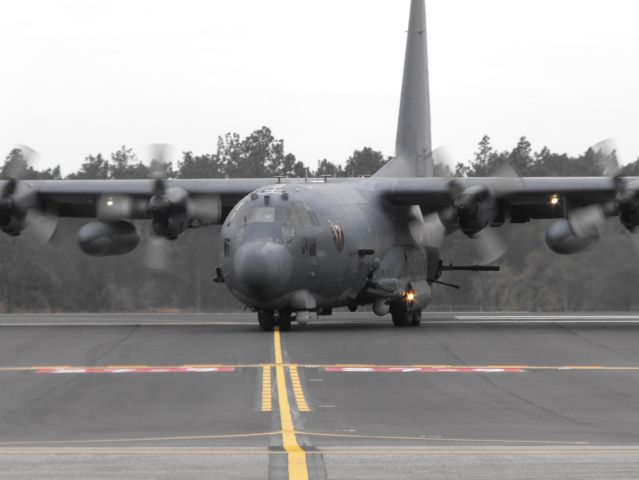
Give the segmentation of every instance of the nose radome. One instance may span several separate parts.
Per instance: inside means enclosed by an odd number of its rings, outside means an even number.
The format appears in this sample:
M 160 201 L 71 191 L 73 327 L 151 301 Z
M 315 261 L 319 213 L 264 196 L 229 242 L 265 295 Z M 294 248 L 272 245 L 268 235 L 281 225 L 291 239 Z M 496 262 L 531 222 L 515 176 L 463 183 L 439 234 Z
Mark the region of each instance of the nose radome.
M 284 246 L 273 242 L 253 241 L 240 246 L 234 256 L 234 268 L 241 287 L 245 290 L 245 294 L 251 297 L 265 300 L 275 298 L 285 294 L 292 273 L 293 259 Z

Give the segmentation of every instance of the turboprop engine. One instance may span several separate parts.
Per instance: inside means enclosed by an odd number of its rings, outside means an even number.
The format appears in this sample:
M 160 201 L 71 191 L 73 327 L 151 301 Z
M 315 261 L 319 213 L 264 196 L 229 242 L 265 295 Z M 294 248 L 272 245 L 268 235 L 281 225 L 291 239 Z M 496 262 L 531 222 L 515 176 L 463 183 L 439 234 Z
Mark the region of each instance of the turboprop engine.
M 101 221 L 95 221 L 86 224 L 79 229 L 77 236 L 77 242 L 83 252 L 92 256 L 101 256 L 120 255 L 128 253 L 134 249 L 138 244 L 140 239 L 135 226 L 128 222 L 124 221 L 105 222 Z

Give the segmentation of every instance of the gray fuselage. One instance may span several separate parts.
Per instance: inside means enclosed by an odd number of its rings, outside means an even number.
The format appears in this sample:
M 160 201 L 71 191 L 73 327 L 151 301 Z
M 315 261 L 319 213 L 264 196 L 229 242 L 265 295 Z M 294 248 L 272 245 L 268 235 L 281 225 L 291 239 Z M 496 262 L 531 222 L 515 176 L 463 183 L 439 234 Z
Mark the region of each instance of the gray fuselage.
M 336 183 L 308 183 L 292 185 L 278 184 L 259 189 L 247 196 L 235 206 L 226 219 L 221 232 L 219 256 L 223 278 L 231 292 L 242 302 L 256 309 L 316 310 L 372 303 L 378 296 L 370 286 L 370 279 L 395 279 L 400 289 L 409 289 L 411 282 L 428 280 L 438 259 L 437 254 L 417 246 L 409 233 L 410 208 L 391 205 L 364 184 Z

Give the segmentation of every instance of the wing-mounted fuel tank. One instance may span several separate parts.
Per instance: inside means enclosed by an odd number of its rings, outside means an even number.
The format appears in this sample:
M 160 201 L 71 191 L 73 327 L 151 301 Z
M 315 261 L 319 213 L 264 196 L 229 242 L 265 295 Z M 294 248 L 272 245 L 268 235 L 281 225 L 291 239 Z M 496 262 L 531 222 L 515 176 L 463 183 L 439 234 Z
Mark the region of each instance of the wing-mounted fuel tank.
M 577 232 L 570 221 L 566 219 L 562 219 L 555 222 L 548 228 L 545 238 L 546 243 L 553 252 L 560 254 L 574 254 L 585 250 L 596 245 L 599 239 L 599 233 L 598 229 L 594 228 L 584 231 L 578 230 Z
M 135 249 L 139 242 L 139 235 L 134 225 L 128 222 L 119 220 L 112 222 L 96 221 L 88 223 L 80 228 L 77 235 L 77 241 L 79 246 L 84 253 L 93 256 L 106 256 L 126 254 Z

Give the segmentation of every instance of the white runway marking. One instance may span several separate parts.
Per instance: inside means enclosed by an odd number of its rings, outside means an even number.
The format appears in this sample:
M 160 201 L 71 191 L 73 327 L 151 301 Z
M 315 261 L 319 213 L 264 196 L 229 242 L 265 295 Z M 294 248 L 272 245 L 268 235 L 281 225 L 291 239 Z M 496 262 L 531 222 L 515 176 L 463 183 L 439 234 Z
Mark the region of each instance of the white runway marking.
M 149 326 L 184 327 L 193 326 L 222 326 L 235 327 L 258 326 L 251 313 L 244 312 L 214 313 L 200 314 L 186 313 L 166 314 L 162 313 L 152 314 L 145 313 L 119 314 L 10 314 L 0 315 L 0 327 L 116 327 Z M 441 312 L 425 311 L 422 323 L 428 325 L 501 324 L 505 325 L 550 324 L 556 323 L 567 324 L 607 323 L 614 324 L 639 324 L 639 313 L 610 313 L 578 314 L 564 313 L 496 312 L 492 313 L 478 312 Z M 372 313 L 366 312 L 347 313 L 337 312 L 331 317 L 325 317 L 310 326 L 337 326 L 342 325 L 373 326 L 391 326 L 390 317 L 375 317 Z
M 85 374 L 108 373 L 114 374 L 125 373 L 201 373 L 224 372 L 231 372 L 235 371 L 235 367 L 133 367 L 129 368 L 111 367 L 98 367 L 76 368 L 71 367 L 69 368 L 42 368 L 37 370 L 37 373 L 44 374 Z
M 622 319 L 630 319 L 639 320 L 639 315 L 574 315 L 570 314 L 554 315 L 507 315 L 496 314 L 492 315 L 455 315 L 456 319 L 517 319 L 542 320 L 546 319 L 550 320 L 571 319 L 605 320 Z
M 438 367 L 325 367 L 324 370 L 328 372 L 346 372 L 365 373 L 369 372 L 396 373 L 483 373 L 522 373 L 526 371 L 523 368 L 515 367 Z
M 53 326 L 72 327 L 102 327 L 100 326 L 117 327 L 144 326 L 236 326 L 256 326 L 258 322 L 224 322 L 210 321 L 194 322 L 190 321 L 180 322 L 156 322 L 158 321 L 140 322 L 131 321 L 125 322 L 88 322 L 90 321 L 81 322 L 57 321 L 53 320 L 49 322 L 31 322 L 27 321 L 6 323 L 0 322 L 0 327 L 49 327 Z
M 500 314 L 486 315 L 454 315 L 454 323 L 484 323 L 488 322 L 501 323 L 534 323 L 538 324 L 559 323 L 600 323 L 605 322 L 627 324 L 634 324 L 639 323 L 639 315 L 621 315 L 617 314 L 593 315 L 577 315 L 567 314 L 555 315 L 551 314 L 545 315 L 504 315 Z M 428 321 L 422 323 L 452 323 L 444 321 Z

